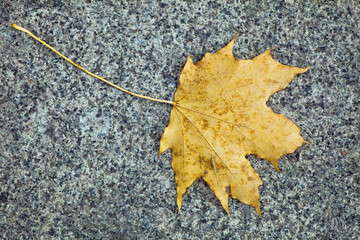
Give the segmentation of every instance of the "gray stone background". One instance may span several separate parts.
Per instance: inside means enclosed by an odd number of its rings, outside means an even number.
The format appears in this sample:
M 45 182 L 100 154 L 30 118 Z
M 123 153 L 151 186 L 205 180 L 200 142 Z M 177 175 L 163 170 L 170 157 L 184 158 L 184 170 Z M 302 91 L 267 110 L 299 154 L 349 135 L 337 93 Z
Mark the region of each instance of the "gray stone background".
M 359 1 L 270 1 L 160 1 L 0 1 L 0 238 L 9 239 L 358 239 L 360 232 L 360 162 L 359 125 L 360 85 L 359 76 L 360 62 Z M 267 104 L 293 121 L 302 129 L 301 135 L 312 144 L 304 144 L 294 153 L 282 157 L 279 167 L 284 171 L 278 172 L 266 161 L 251 155 L 249 159 L 264 183 L 260 188 L 260 198 L 263 217 L 259 218 L 253 208 L 235 200 L 230 200 L 229 209 L 232 215 L 228 216 L 203 180 L 196 181 L 185 194 L 181 214 L 177 214 L 175 185 L 170 150 L 158 158 L 159 140 L 168 122 L 171 106 L 135 98 L 106 85 L 75 68 L 25 34 L 12 28 L 11 22 L 25 27 L 86 68 L 132 91 L 157 98 L 171 100 L 188 54 L 198 62 L 206 52 L 213 53 L 223 47 L 239 32 L 233 52 L 238 59 L 250 59 L 271 48 L 275 59 L 284 64 L 301 67 L 311 66 L 309 71 L 296 77 L 289 87 L 271 97 Z

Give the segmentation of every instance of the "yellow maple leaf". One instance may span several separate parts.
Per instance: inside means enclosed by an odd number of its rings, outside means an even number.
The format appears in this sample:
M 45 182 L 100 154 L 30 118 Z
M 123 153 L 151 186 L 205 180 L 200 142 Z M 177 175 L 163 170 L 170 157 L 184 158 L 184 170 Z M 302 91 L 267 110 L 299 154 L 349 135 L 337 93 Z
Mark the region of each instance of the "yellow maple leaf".
M 160 154 L 168 148 L 172 149 L 172 166 L 175 172 L 175 178 L 177 186 L 177 204 L 180 212 L 183 195 L 188 187 L 198 178 L 203 178 L 207 183 L 228 213 L 228 200 L 229 196 L 254 207 L 261 217 L 258 187 L 263 183 L 245 156 L 249 154 L 254 154 L 269 161 L 278 170 L 277 161 L 282 155 L 293 152 L 306 141 L 299 135 L 300 129 L 291 121 L 280 114 L 274 113 L 266 104 L 270 95 L 286 87 L 296 74 L 305 72 L 309 68 L 299 68 L 283 65 L 275 61 L 271 56 L 269 50 L 251 60 L 236 60 L 232 54 L 235 37 L 228 45 L 214 54 L 206 53 L 203 59 L 194 66 L 190 56 L 179 78 L 180 85 L 176 91 L 169 124 L 162 137 L 160 144 Z
M 229 196 L 254 207 L 261 217 L 258 187 L 263 183 L 246 158 L 247 154 L 254 154 L 269 161 L 278 170 L 277 161 L 282 155 L 293 152 L 306 141 L 299 135 L 300 129 L 291 121 L 280 114 L 275 113 L 265 105 L 270 95 L 286 87 L 297 74 L 305 72 L 309 68 L 299 68 L 282 65 L 271 58 L 270 50 L 250 60 L 236 60 L 232 53 L 235 38 L 224 48 L 212 55 L 206 53 L 204 58 L 194 66 L 190 56 L 180 76 L 180 84 L 175 94 L 174 101 L 161 100 L 134 93 L 114 84 L 103 78 L 94 74 L 77 64 L 37 37 L 25 28 L 12 24 L 14 28 L 26 33 L 84 72 L 122 91 L 137 97 L 149 100 L 173 105 L 168 126 L 165 130 L 160 143 L 160 154 L 169 148 L 173 151 L 173 158 L 172 165 L 175 172 L 175 178 L 177 186 L 177 204 L 180 212 L 183 195 L 188 187 L 198 178 L 203 178 L 209 185 L 228 213 L 228 200 Z

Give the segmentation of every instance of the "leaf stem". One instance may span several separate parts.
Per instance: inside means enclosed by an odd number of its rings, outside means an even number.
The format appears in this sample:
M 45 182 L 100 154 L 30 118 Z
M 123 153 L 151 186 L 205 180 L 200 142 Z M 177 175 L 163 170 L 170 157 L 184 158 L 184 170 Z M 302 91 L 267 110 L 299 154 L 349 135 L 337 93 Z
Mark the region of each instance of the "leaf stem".
M 12 24 L 12 27 L 25 33 L 26 33 L 39 42 L 44 45 L 57 54 L 63 58 L 68 62 L 72 64 L 86 73 L 94 77 L 119 90 L 134 96 L 152 101 L 170 104 L 172 105 L 176 105 L 175 102 L 149 97 L 142 95 L 134 93 L 119 86 L 87 70 L 65 56 L 58 51 L 42 40 L 40 39 L 28 30 L 19 26 L 15 24 Z

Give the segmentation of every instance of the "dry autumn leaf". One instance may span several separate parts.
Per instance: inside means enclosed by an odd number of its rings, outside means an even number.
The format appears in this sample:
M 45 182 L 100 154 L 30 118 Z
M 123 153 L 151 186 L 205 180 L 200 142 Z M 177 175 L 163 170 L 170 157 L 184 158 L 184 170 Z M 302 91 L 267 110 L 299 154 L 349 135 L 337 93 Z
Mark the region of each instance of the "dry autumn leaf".
M 165 130 L 160 143 L 160 154 L 169 148 L 173 151 L 173 158 L 172 165 L 175 172 L 175 178 L 177 186 L 177 201 L 179 212 L 181 207 L 182 197 L 188 187 L 198 178 L 203 178 L 209 185 L 228 213 L 228 197 L 230 196 L 254 207 L 261 217 L 258 187 L 263 183 L 245 156 L 249 154 L 254 154 L 271 162 L 278 171 L 277 161 L 282 155 L 293 152 L 306 141 L 299 135 L 300 129 L 291 121 L 280 114 L 275 113 L 265 105 L 270 95 L 286 87 L 296 74 L 305 72 L 308 68 L 299 68 L 282 65 L 274 60 L 270 54 L 270 50 L 258 56 L 252 60 L 236 60 L 232 53 L 235 38 L 224 48 L 212 55 L 206 53 L 205 57 L 195 65 L 189 56 L 180 78 L 180 84 L 175 94 L 174 101 L 161 100 L 133 93 L 112 83 L 107 80 L 92 73 L 75 63 L 27 30 L 15 24 L 11 25 L 16 29 L 24 32 L 46 46 L 69 62 L 90 75 L 126 93 L 149 100 L 173 105 L 169 125 Z
M 175 178 L 177 186 L 177 204 L 180 211 L 183 195 L 188 187 L 198 178 L 202 178 L 206 181 L 225 209 L 229 214 L 228 201 L 229 196 L 254 207 L 261 216 L 258 187 L 263 183 L 245 156 L 249 154 L 254 154 L 269 161 L 278 170 L 277 161 L 282 155 L 293 152 L 306 141 L 299 134 L 300 130 L 294 123 L 280 114 L 274 113 L 266 104 L 270 95 L 286 87 L 296 74 L 305 72 L 308 68 L 299 68 L 282 65 L 272 58 L 269 50 L 251 60 L 236 60 L 232 54 L 235 37 L 228 45 L 213 55 L 206 53 L 203 59 L 195 65 L 189 56 L 179 80 L 180 84 L 175 94 L 175 103 L 172 109 L 169 124 L 162 137 L 160 145 L 160 154 L 168 148 L 172 148 L 172 166 L 175 172 Z

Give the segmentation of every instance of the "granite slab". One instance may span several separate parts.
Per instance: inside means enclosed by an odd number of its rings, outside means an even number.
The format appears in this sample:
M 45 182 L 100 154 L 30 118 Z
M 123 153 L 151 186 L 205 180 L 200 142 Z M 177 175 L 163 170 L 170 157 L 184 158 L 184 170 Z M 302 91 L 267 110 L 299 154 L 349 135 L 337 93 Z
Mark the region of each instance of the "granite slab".
M 209 1 L 87 1 L 0 1 L 0 238 L 5 239 L 358 239 L 360 235 L 360 79 L 359 74 L 360 62 L 359 1 Z M 253 208 L 235 200 L 229 201 L 229 217 L 204 181 L 197 180 L 185 193 L 181 213 L 177 214 L 175 185 L 170 150 L 158 157 L 159 141 L 168 122 L 171 106 L 135 98 L 110 87 L 75 68 L 25 34 L 12 28 L 12 22 L 25 27 L 81 65 L 117 84 L 134 92 L 171 101 L 180 74 L 189 54 L 196 63 L 207 52 L 213 53 L 223 47 L 238 33 L 233 54 L 239 59 L 250 59 L 273 47 L 272 57 L 283 64 L 301 67 L 311 66 L 309 71 L 296 77 L 288 87 L 270 98 L 268 106 L 295 122 L 302 129 L 301 135 L 312 144 L 305 144 L 293 153 L 282 157 L 279 166 L 283 172 L 277 172 L 267 161 L 251 155 L 249 160 L 264 182 L 260 189 L 261 219 Z

